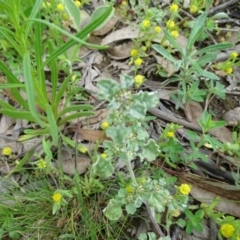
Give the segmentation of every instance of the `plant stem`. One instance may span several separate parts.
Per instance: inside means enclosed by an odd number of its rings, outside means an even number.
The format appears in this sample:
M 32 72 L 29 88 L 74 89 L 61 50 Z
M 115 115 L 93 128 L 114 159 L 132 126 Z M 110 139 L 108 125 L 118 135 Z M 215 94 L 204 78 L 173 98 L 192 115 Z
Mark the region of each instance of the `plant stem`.
M 135 175 L 132 168 L 131 163 L 130 161 L 126 161 L 126 166 L 130 174 L 130 176 L 134 184 L 138 184 L 137 183 L 135 176 Z

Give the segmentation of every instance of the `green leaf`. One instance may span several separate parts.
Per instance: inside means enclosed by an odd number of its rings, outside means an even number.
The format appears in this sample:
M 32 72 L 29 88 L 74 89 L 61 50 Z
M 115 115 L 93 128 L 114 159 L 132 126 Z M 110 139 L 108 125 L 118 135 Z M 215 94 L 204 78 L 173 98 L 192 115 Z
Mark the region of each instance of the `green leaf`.
M 99 156 L 96 162 L 92 165 L 91 169 L 95 172 L 96 175 L 102 178 L 107 178 L 111 176 L 114 172 L 114 167 L 111 161 L 107 160 L 104 159 Z
M 32 151 L 28 151 L 21 160 L 15 167 L 14 169 L 10 171 L 6 177 L 7 178 L 9 177 L 14 173 L 18 172 L 22 170 L 24 165 L 27 163 L 34 151 L 35 150 L 30 150 Z
M 0 89 L 3 89 L 16 88 L 24 87 L 24 84 L 18 83 L 20 84 L 4 84 L 0 83 Z
M 180 52 L 182 56 L 184 56 L 187 54 L 184 54 L 184 52 L 182 48 L 177 42 L 171 35 L 167 30 L 163 30 L 164 34 L 167 39 L 175 48 L 176 49 Z
M 91 22 L 97 21 L 99 18 L 100 17 L 109 9 L 109 5 L 104 5 L 100 6 L 92 13 L 91 18 Z M 114 12 L 114 8 L 112 8 L 112 10 L 102 23 L 94 30 L 98 30 L 104 26 L 110 19 L 113 16 Z
M 211 45 L 201 49 L 194 53 L 193 56 L 196 56 L 200 54 L 205 53 L 203 54 L 209 53 L 211 54 L 217 51 L 221 51 L 232 47 L 234 45 L 231 43 L 220 43 L 212 45 Z
M 63 3 L 65 7 L 65 11 L 67 12 L 70 17 L 70 18 L 73 22 L 75 28 L 78 32 L 80 29 L 80 25 L 81 17 L 79 8 L 78 8 L 74 2 L 74 1 L 65 0 L 61 0 Z
M 8 84 L 20 84 L 19 80 L 18 80 L 9 68 L 1 61 L 0 62 L 0 70 L 6 75 Z M 19 104 L 25 108 L 26 110 L 30 110 L 29 109 L 27 102 L 22 98 L 21 94 L 20 94 L 18 89 L 12 89 L 11 92 Z
M 206 54 L 202 56 L 198 59 L 196 61 L 197 64 L 202 67 L 216 59 L 216 56 L 218 55 L 214 54 Z
M 35 122 L 36 119 L 34 118 L 30 112 L 23 111 L 19 111 L 14 109 L 14 110 L 5 109 L 1 109 L 0 112 L 1 113 L 4 115 L 8 116 L 15 119 L 22 119 L 27 120 L 31 122 Z
M 143 146 L 143 148 L 141 156 L 140 156 L 143 161 L 144 157 L 146 159 L 149 161 L 151 161 L 155 160 L 157 156 L 158 156 L 160 152 L 159 147 L 153 139 L 149 139 L 147 143 Z
M 128 89 L 133 85 L 134 81 L 133 77 L 131 76 L 126 75 L 122 75 L 120 76 L 121 82 L 121 87 L 124 89 Z
M 73 114 L 66 117 L 59 121 L 58 125 L 60 126 L 61 125 L 65 123 L 74 119 L 75 119 L 87 116 L 93 116 L 94 114 L 94 112 L 86 111 L 78 113 L 73 113 Z
M 188 52 L 191 52 L 193 46 L 196 41 L 202 33 L 203 30 L 205 25 L 205 21 L 207 14 L 207 12 L 205 12 L 199 16 L 196 20 L 191 30 L 191 32 L 189 36 L 187 47 L 188 48 Z
M 60 117 L 65 114 L 73 111 L 93 111 L 93 106 L 85 104 L 80 105 L 72 106 L 71 106 L 64 108 L 64 110 L 59 113 L 58 117 Z
M 98 82 L 97 85 L 99 88 L 99 99 L 104 100 L 106 100 L 111 101 L 115 95 L 119 92 L 121 88 L 119 84 L 111 79 L 103 79 Z
M 127 205 L 126 206 L 126 210 L 128 214 L 133 215 L 136 211 L 137 210 L 136 206 L 132 203 L 131 203 Z
M 90 33 L 93 31 L 104 22 L 107 17 L 112 13 L 113 9 L 112 5 L 109 5 L 109 8 L 105 10 L 105 12 L 97 19 L 86 26 L 79 32 L 75 36 L 79 39 L 85 39 L 89 33 Z M 49 57 L 43 64 L 43 66 L 45 66 L 54 59 L 58 57 L 60 55 L 65 52 L 70 48 L 76 43 L 74 39 L 70 39 L 70 40 L 64 44 L 52 54 Z M 104 49 L 107 47 L 96 47 L 99 49 Z
M 40 126 L 44 128 L 47 124 L 41 120 L 37 111 L 35 107 L 35 93 L 33 85 L 32 71 L 31 73 L 32 68 L 31 64 L 30 55 L 27 51 L 24 55 L 23 60 L 23 73 L 25 81 L 26 90 L 28 103 L 30 112 L 35 122 L 37 122 Z
M 52 141 L 54 146 L 58 146 L 59 129 L 58 128 L 56 121 L 56 119 L 54 117 L 51 106 L 48 104 L 46 107 L 46 112 L 49 125 L 50 135 L 51 133 Z
M 167 50 L 160 45 L 158 44 L 154 44 L 153 43 L 152 48 L 155 50 L 161 55 L 168 60 L 174 63 L 177 61 Z
M 105 209 L 103 211 L 104 215 L 109 219 L 113 221 L 115 221 L 119 219 L 121 217 L 122 213 L 121 204 L 120 206 L 119 202 L 114 199 L 111 199 L 109 203 Z
M 129 136 L 131 134 L 131 130 L 130 128 L 123 125 L 119 125 L 117 126 L 113 126 L 107 129 L 106 132 L 107 136 L 111 138 L 114 143 L 114 144 L 122 146 L 122 145 L 125 141 L 125 138 Z

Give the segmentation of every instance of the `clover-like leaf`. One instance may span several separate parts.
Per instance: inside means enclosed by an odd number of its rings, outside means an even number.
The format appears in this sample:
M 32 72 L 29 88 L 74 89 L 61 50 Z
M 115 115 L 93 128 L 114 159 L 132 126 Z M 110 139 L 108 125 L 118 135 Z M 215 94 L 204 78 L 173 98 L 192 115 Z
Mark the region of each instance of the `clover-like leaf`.
M 122 210 L 121 206 L 117 200 L 113 199 L 111 199 L 109 203 L 105 209 L 103 211 L 104 215 L 109 219 L 114 221 L 119 219 L 120 218 L 122 214 Z
M 143 156 L 140 156 L 143 161 L 143 158 L 145 158 L 149 161 L 151 161 L 155 160 L 157 156 L 158 156 L 160 152 L 159 147 L 153 139 L 149 139 L 147 143 L 144 145 L 143 150 L 141 155 Z

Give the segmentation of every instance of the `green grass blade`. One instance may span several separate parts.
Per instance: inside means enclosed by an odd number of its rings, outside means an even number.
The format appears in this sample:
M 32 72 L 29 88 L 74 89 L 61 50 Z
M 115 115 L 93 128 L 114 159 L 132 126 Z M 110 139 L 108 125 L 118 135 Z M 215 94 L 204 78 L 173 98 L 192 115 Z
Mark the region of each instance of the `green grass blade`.
M 52 142 L 54 146 L 58 146 L 58 141 L 59 133 L 58 133 L 59 131 L 56 121 L 54 117 L 54 115 L 52 111 L 52 109 L 50 105 L 47 105 L 46 109 L 47 117 L 48 120 L 50 133 L 52 137 Z
M 114 8 L 110 5 L 109 4 L 109 8 L 98 18 L 97 19 L 86 26 L 79 32 L 76 35 L 77 38 L 82 39 L 86 38 L 88 34 L 95 30 L 95 29 L 103 23 L 108 16 L 112 13 L 113 9 Z M 71 39 L 67 42 L 53 53 L 44 63 L 43 66 L 45 66 L 55 58 L 56 58 L 60 55 L 65 52 L 75 44 L 75 40 Z M 104 46 L 103 48 L 105 48 Z
M 43 0 L 36 0 L 35 3 L 35 4 L 32 9 L 30 16 L 27 18 L 31 19 L 36 17 L 40 10 L 41 9 Z M 28 36 L 29 32 L 30 31 L 32 26 L 34 22 L 27 22 L 27 24 L 25 30 L 25 36 Z
M 67 107 L 59 114 L 59 118 L 60 117 L 66 113 L 68 113 L 74 111 L 88 111 L 86 110 L 91 111 L 93 110 L 93 107 L 91 105 L 83 104 L 84 105 L 80 105 Z
M 175 61 L 176 63 L 176 59 L 164 48 L 160 45 L 158 44 L 154 44 L 153 43 L 152 48 L 165 58 L 174 63 Z
M 62 119 L 59 123 L 59 125 L 61 125 L 71 120 L 87 116 L 91 116 L 94 115 L 94 112 L 89 112 L 85 111 L 87 112 L 76 113 L 66 117 Z
M 58 79 L 58 74 L 57 63 L 56 59 L 54 59 L 50 62 L 49 66 L 51 71 L 51 75 L 52 91 L 52 98 L 51 102 L 54 103 L 56 98 L 57 89 Z M 48 46 L 50 55 L 52 54 L 54 50 L 54 46 L 52 41 L 49 41 Z M 53 104 L 53 108 L 58 106 L 54 106 Z
M 27 97 L 28 102 L 29 106 L 29 110 L 35 120 L 34 121 L 38 123 L 41 127 L 46 127 L 47 124 L 41 120 L 37 111 L 35 107 L 35 93 L 33 83 L 33 81 L 31 69 L 32 69 L 31 64 L 30 55 L 28 52 L 24 54 L 23 61 L 23 73 L 25 82 Z
M 184 56 L 184 52 L 183 52 L 182 48 L 177 42 L 171 35 L 168 31 L 164 30 L 163 31 L 165 36 L 170 43 L 171 44 Z
M 231 43 L 219 43 L 214 45 L 208 46 L 207 47 L 200 49 L 202 50 L 199 50 L 195 53 L 194 53 L 193 57 L 194 56 L 204 53 L 212 53 L 218 51 L 224 50 L 232 47 L 234 45 Z
M 203 30 L 205 25 L 205 21 L 207 14 L 205 11 L 204 13 L 197 18 L 194 24 L 194 25 L 191 30 L 188 41 L 187 48 L 190 53 L 191 51 L 193 46 L 196 41 L 202 33 Z
M 30 112 L 20 111 L 15 110 L 17 109 L 12 110 L 8 109 L 1 109 L 0 112 L 1 113 L 4 115 L 8 116 L 15 119 L 23 119 L 33 122 L 35 122 L 35 119 Z
M 18 80 L 8 67 L 1 61 L 0 62 L 0 70 L 4 73 L 7 78 L 7 81 L 10 85 L 11 83 L 16 84 L 20 84 L 19 80 Z M 27 110 L 29 110 L 28 104 L 27 103 L 22 97 L 20 94 L 18 89 L 13 89 L 15 88 L 11 89 L 11 92 L 19 104 L 25 108 Z
M 17 84 L 4 84 L 0 83 L 0 89 L 4 89 L 15 88 L 19 88 L 24 87 L 24 84 L 19 84 L 21 83 Z

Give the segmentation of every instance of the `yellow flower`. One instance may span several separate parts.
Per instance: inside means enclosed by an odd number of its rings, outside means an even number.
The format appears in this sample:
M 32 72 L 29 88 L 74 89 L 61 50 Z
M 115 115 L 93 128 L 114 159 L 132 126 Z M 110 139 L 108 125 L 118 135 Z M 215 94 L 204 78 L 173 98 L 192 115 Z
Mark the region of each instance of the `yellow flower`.
M 136 49 L 132 49 L 130 53 L 132 57 L 136 57 L 138 54 L 138 50 Z
M 40 169 L 43 169 L 47 167 L 47 163 L 44 159 L 40 159 L 37 163 L 37 167 Z
M 134 192 L 134 188 L 132 186 L 128 185 L 125 189 L 128 193 L 133 193 Z
M 226 68 L 224 71 L 226 72 L 224 73 L 231 74 L 233 72 L 233 68 L 231 67 Z
M 221 225 L 220 230 L 221 234 L 225 237 L 227 238 L 232 237 L 235 230 L 234 226 L 230 224 L 224 223 L 226 224 Z
M 53 201 L 56 203 L 60 202 L 62 198 L 62 194 L 58 192 L 55 192 L 52 197 Z
M 155 32 L 158 33 L 162 31 L 160 30 L 162 30 L 160 26 L 156 26 L 154 29 Z
M 106 159 L 107 158 L 107 154 L 105 153 L 103 153 L 101 154 L 102 158 Z
M 80 7 L 82 5 L 80 1 L 76 0 L 75 3 L 77 7 Z
M 190 13 L 194 14 L 195 13 L 197 12 L 198 8 L 196 5 L 191 5 L 190 8 Z
M 191 189 L 190 185 L 186 184 L 181 184 L 180 188 L 179 186 L 179 191 L 184 195 L 188 195 L 190 193 Z
M 127 5 L 127 1 L 125 0 L 123 1 L 122 1 L 121 5 L 126 6 Z
M 69 20 L 70 18 L 68 14 L 66 13 L 64 13 L 63 16 L 64 20 Z M 75 80 L 76 76 L 74 74 L 72 77 L 73 82 Z
M 142 184 L 145 184 L 146 183 L 146 179 L 143 177 L 139 179 L 138 178 L 138 182 Z
M 179 36 L 179 32 L 176 30 L 174 30 L 170 32 L 171 36 L 175 38 L 177 38 Z
M 144 76 L 142 75 L 136 75 L 134 78 L 134 83 L 138 85 L 141 85 L 144 81 Z
M 167 137 L 171 138 L 174 137 L 174 132 L 169 131 L 168 133 L 167 131 Z
M 240 236 L 238 234 L 236 237 L 236 240 L 240 240 Z
M 172 29 L 175 27 L 175 24 L 173 20 L 168 20 L 166 24 L 167 28 Z
M 172 5 L 171 3 L 170 10 L 172 12 L 177 12 L 178 10 L 178 5 L 174 3 Z
M 12 151 L 13 150 L 9 147 L 4 147 L 2 150 L 2 155 L 7 156 L 11 155 Z
M 237 52 L 233 52 L 230 54 L 230 58 L 231 56 L 234 60 L 235 59 L 238 57 L 238 53 Z
M 101 123 L 101 128 L 104 130 L 108 128 L 109 127 L 109 123 L 106 121 L 105 121 Z
M 64 5 L 60 3 L 60 4 L 57 5 L 57 9 L 60 11 L 63 11 L 64 9 Z
M 143 19 L 142 25 L 144 28 L 148 28 L 150 25 L 150 21 L 146 19 L 144 21 Z
M 140 58 L 137 58 L 134 62 L 134 63 L 136 66 L 140 66 L 143 62 L 144 61 Z

